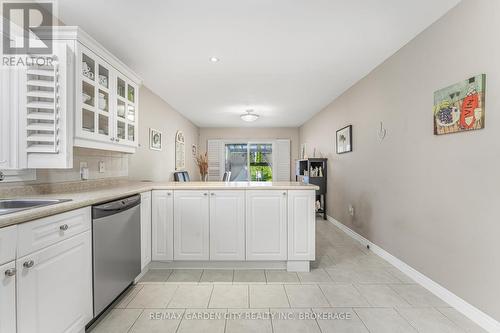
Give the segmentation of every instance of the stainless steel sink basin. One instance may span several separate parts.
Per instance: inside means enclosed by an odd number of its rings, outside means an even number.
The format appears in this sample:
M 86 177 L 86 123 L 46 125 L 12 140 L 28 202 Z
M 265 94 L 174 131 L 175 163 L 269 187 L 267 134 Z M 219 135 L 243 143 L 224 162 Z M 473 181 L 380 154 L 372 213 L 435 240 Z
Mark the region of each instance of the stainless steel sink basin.
M 71 201 L 70 199 L 0 199 L 0 215 L 3 215 L 20 211 L 39 207 L 51 205 L 64 202 Z

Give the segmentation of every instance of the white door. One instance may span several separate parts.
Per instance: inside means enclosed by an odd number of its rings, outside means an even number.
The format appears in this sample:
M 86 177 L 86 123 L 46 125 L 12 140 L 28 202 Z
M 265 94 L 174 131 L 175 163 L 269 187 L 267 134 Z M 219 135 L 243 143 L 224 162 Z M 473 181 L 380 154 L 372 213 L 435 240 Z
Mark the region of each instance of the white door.
M 250 261 L 253 260 L 287 260 L 287 190 L 248 190 L 246 194 L 246 259 Z
M 1 281 L 0 286 L 0 332 L 3 333 L 16 332 L 16 281 L 15 261 L 0 266 L 0 277 Z
M 173 201 L 173 191 L 169 190 L 154 190 L 152 193 L 152 247 L 151 259 L 155 261 L 173 261 Z
M 17 333 L 43 333 L 81 332 L 86 324 L 92 319 L 93 310 L 92 297 L 91 232 L 87 231 L 73 237 L 16 260 L 17 278 Z
M 315 260 L 315 190 L 288 190 L 288 260 Z
M 210 260 L 245 260 L 245 191 L 222 191 L 210 191 Z
M 141 194 L 141 243 L 141 269 L 144 269 L 151 260 L 151 230 L 152 222 L 151 218 L 152 210 L 152 203 L 151 192 L 145 192 Z
M 186 190 L 184 191 L 174 191 L 174 260 L 209 260 L 209 202 L 208 191 L 192 191 Z

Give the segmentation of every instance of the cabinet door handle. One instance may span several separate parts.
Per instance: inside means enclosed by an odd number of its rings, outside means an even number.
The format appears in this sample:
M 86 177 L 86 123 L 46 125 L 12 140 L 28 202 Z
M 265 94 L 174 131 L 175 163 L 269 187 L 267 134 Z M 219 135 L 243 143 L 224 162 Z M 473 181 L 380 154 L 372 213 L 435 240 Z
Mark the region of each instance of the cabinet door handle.
M 16 273 L 16 269 L 14 268 L 10 268 L 12 269 L 8 269 L 5 271 L 5 275 L 8 277 L 11 277 L 15 275 Z
M 214 194 L 212 191 L 211 196 L 215 196 L 215 192 Z
M 203 193 L 204 196 L 207 196 L 209 194 L 207 193 Z
M 285 196 L 287 195 L 287 192 L 284 192 L 282 193 L 284 197 Z
M 28 268 L 30 268 L 34 266 L 34 262 L 33 260 L 29 260 L 23 263 L 23 267 Z
M 119 142 L 121 140 L 118 138 L 116 138 L 116 142 Z
M 67 224 L 64 224 L 59 227 L 61 231 L 65 231 L 69 229 L 67 228 L 69 228 Z
M 171 196 L 171 193 L 169 192 L 166 193 L 168 194 L 166 195 Z
M 111 136 L 110 140 L 113 141 L 116 139 L 112 137 Z

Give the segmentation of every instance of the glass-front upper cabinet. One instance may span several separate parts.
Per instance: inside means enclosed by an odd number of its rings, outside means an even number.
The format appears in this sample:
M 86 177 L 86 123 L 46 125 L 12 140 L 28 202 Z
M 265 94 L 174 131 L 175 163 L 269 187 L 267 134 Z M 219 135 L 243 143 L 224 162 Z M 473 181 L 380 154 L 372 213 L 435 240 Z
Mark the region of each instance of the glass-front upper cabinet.
M 137 146 L 138 137 L 137 136 L 137 86 L 119 74 L 116 76 L 116 87 L 117 91 L 116 98 L 116 139 L 119 143 L 133 146 Z
M 111 67 L 92 52 L 82 46 L 80 56 L 80 69 L 77 96 L 77 100 L 80 99 L 77 117 L 77 136 L 85 138 L 90 138 L 94 140 L 104 140 L 108 143 L 111 136 L 111 130 L 110 93 L 109 84 Z

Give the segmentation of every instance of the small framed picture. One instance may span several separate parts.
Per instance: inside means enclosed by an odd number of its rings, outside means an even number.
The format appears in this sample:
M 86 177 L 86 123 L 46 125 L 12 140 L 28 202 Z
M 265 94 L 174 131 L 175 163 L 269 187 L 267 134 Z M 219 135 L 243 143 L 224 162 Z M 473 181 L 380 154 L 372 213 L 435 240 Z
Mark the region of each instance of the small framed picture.
M 159 131 L 151 128 L 149 129 L 150 143 L 150 149 L 160 151 L 162 150 L 162 132 Z
M 341 154 L 349 152 L 352 152 L 352 125 L 349 125 L 345 127 L 336 131 L 336 150 L 337 154 Z

